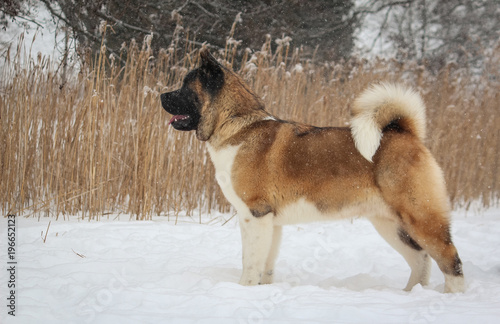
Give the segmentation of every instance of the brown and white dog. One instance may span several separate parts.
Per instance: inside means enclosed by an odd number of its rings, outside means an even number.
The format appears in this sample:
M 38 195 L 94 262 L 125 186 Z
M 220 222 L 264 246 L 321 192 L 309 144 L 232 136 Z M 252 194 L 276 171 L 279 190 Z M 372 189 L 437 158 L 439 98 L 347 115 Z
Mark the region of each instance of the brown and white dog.
M 425 107 L 419 95 L 398 85 L 382 84 L 369 87 L 354 103 L 351 128 L 322 128 L 278 119 L 266 112 L 261 101 L 238 75 L 219 64 L 207 50 L 201 50 L 201 67 L 188 72 L 179 90 L 161 94 L 162 107 L 173 116 L 170 122 L 175 129 L 185 131 L 195 130 L 198 140 L 206 141 L 216 172 L 216 178 L 225 196 L 237 211 L 242 234 L 243 256 L 243 270 L 240 285 L 268 284 L 272 282 L 275 260 L 278 254 L 283 225 L 296 223 L 365 216 L 371 221 L 381 236 L 403 256 L 411 268 L 411 275 L 405 289 L 409 290 L 417 284 L 427 285 L 429 278 L 431 257 L 436 261 L 445 278 L 445 292 L 464 292 L 462 264 L 450 235 L 450 206 L 441 169 L 423 143 L 425 135 Z

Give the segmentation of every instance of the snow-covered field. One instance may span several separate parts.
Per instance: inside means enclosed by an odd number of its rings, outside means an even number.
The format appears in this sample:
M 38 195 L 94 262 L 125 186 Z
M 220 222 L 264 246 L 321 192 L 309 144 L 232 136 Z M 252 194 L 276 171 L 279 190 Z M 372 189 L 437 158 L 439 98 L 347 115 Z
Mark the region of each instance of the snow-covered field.
M 496 209 L 476 215 L 467 215 L 463 212 L 454 212 L 453 236 L 464 264 L 468 291 L 463 294 L 443 294 L 443 277 L 434 262 L 430 285 L 426 287 L 417 286 L 410 292 L 402 291 L 410 274 L 405 261 L 383 241 L 368 222 L 364 220 L 309 224 L 285 227 L 282 246 L 276 270 L 276 284 L 243 288 L 237 284 L 241 269 L 240 235 L 236 218 L 222 226 L 222 221 L 203 224 L 180 222 L 176 225 L 162 217 L 151 221 L 105 220 L 97 222 L 25 218 L 16 218 L 15 317 L 8 315 L 8 284 L 10 277 L 7 248 L 7 219 L 1 219 L 0 260 L 4 269 L 0 274 L 2 308 L 0 323 L 289 323 L 500 323 L 500 210 Z

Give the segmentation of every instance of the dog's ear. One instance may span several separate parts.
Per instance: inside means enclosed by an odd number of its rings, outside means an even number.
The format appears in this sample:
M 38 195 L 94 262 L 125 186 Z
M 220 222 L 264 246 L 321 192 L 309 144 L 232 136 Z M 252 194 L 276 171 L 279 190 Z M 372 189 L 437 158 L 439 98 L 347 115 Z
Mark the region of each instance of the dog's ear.
M 200 80 L 202 85 L 207 92 L 213 97 L 217 95 L 219 91 L 223 87 L 224 83 L 224 73 L 223 68 L 211 54 L 209 50 L 205 48 L 200 51 L 201 64 L 200 69 Z
M 220 67 L 220 65 L 216 59 L 212 56 L 209 49 L 208 48 L 204 48 L 200 50 L 199 54 L 201 59 L 202 65 L 203 66 L 216 66 Z
M 217 122 L 217 108 L 210 104 L 208 104 L 202 108 L 202 112 L 201 116 L 196 132 L 197 139 L 201 141 L 205 141 L 209 140 L 213 133 Z

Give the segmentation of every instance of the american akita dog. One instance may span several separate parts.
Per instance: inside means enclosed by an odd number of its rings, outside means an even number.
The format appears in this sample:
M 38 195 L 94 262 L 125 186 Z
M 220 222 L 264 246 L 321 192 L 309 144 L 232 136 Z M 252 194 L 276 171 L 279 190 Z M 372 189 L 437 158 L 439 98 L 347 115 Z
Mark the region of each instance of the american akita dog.
M 385 84 L 374 85 L 366 90 L 355 100 L 350 128 L 318 127 L 282 120 L 265 111 L 263 103 L 238 75 L 223 66 L 206 49 L 200 51 L 201 66 L 187 74 L 180 89 L 161 95 L 161 103 L 164 109 L 173 116 L 169 122 L 175 129 L 185 131 L 195 130 L 198 139 L 207 143 L 209 153 L 215 167 L 217 180 L 225 196 L 237 211 L 241 228 L 243 252 L 243 270 L 240 285 L 272 284 L 275 262 L 281 241 L 282 225 L 305 222 L 363 216 L 369 219 L 383 238 L 403 256 L 411 268 L 411 275 L 405 289 L 409 290 L 418 283 L 426 285 L 429 279 L 431 257 L 436 261 L 445 278 L 445 292 L 464 292 L 462 264 L 450 234 L 450 205 L 441 169 L 423 142 L 426 130 L 425 107 L 418 94 L 399 85 Z

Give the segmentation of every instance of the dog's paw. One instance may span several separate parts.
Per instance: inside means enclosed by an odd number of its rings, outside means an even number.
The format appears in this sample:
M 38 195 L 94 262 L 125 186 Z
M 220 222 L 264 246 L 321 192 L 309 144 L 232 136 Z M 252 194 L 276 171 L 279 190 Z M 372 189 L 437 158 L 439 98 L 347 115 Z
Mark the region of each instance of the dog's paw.
M 272 284 L 273 282 L 274 276 L 274 272 L 273 270 L 269 270 L 265 272 L 260 281 L 260 284 Z
M 252 286 L 256 285 L 261 284 L 262 274 L 252 273 L 246 273 L 244 272 L 239 282 L 240 285 L 247 286 Z

